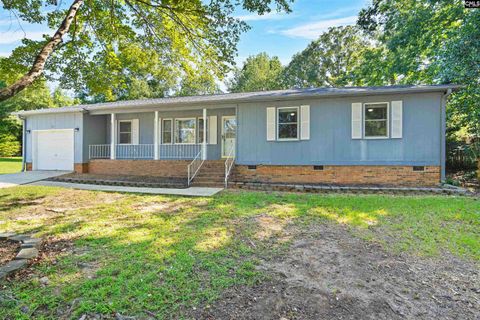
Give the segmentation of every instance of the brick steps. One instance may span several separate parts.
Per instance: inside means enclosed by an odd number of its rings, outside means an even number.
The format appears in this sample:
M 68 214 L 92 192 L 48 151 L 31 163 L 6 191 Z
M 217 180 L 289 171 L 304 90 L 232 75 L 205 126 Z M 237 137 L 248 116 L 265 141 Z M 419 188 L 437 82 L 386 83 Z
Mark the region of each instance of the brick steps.
M 191 186 L 202 187 L 223 187 L 224 185 L 225 165 L 225 161 L 208 161 L 203 164 L 193 181 Z

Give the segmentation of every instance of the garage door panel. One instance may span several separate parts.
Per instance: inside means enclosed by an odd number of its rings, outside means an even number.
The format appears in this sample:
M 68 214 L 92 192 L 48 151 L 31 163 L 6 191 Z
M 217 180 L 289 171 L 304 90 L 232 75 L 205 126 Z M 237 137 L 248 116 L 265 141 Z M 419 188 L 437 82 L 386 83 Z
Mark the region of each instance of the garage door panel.
M 47 131 L 36 131 L 36 149 L 35 151 L 36 157 L 34 165 L 35 170 L 73 170 L 74 162 L 74 145 L 73 138 L 74 140 L 73 130 L 51 130 Z

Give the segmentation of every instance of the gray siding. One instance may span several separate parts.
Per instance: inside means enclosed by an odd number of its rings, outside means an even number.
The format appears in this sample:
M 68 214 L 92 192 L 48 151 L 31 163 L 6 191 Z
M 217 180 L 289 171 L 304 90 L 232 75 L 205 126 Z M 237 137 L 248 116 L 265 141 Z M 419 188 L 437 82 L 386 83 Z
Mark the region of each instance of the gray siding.
M 34 130 L 63 129 L 74 129 L 78 127 L 79 131 L 74 131 L 74 159 L 75 163 L 81 163 L 83 158 L 83 117 L 83 113 L 56 113 L 52 114 L 33 115 L 26 118 L 26 124 L 27 130 L 33 131 Z M 26 134 L 26 143 L 25 154 L 26 162 L 32 162 L 32 132 Z
M 107 129 L 105 124 L 110 118 L 104 115 L 94 116 L 84 114 L 83 147 L 83 162 L 85 163 L 89 161 L 89 145 L 99 144 L 103 144 L 108 143 L 107 136 Z
M 282 102 L 263 104 L 257 103 L 239 104 L 237 120 L 238 130 L 237 139 L 237 156 L 236 163 L 241 164 L 302 165 L 322 164 L 332 165 L 440 165 L 441 143 L 441 93 L 432 93 L 430 94 L 421 94 L 370 96 L 354 98 L 338 98 L 307 100 L 301 100 L 294 102 Z M 351 138 L 351 102 L 390 102 L 394 100 L 403 100 L 403 139 L 397 139 L 355 140 Z M 304 141 L 266 141 L 266 107 L 298 106 L 303 104 L 310 104 L 310 140 Z

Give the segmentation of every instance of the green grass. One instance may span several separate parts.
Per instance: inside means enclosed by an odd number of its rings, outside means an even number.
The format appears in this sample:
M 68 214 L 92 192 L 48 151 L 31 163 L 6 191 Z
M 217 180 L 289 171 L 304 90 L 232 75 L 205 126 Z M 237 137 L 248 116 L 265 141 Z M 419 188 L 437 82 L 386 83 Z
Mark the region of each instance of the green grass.
M 56 257 L 56 263 L 46 260 L 35 267 L 35 276 L 9 284 L 4 295 L 15 299 L 3 298 L 0 291 L 0 318 L 28 319 L 33 318 L 57 319 L 59 313 L 67 317 L 77 318 L 87 312 L 110 314 L 115 313 L 147 317 L 146 311 L 156 313 L 161 320 L 194 307 L 200 308 L 216 299 L 224 289 L 237 284 L 250 285 L 262 279 L 263 275 L 254 269 L 259 257 L 272 254 L 285 248 L 285 242 L 280 241 L 282 229 L 289 225 L 301 227 L 307 224 L 329 221 L 333 224 L 345 224 L 350 226 L 354 234 L 383 244 L 387 250 L 404 251 L 417 255 L 438 256 L 444 252 L 480 262 L 480 202 L 470 198 L 440 197 L 414 197 L 288 194 L 272 194 L 249 192 L 225 192 L 212 198 L 189 198 L 107 193 L 28 186 L 0 190 L 0 231 L 30 232 L 57 241 L 74 241 L 74 251 L 68 250 Z M 49 277 L 49 284 L 43 287 L 37 279 L 44 276 Z
M 8 158 L 0 158 L 0 174 L 16 173 L 17 172 L 21 171 L 22 165 L 22 158 L 20 157 L 10 157 Z

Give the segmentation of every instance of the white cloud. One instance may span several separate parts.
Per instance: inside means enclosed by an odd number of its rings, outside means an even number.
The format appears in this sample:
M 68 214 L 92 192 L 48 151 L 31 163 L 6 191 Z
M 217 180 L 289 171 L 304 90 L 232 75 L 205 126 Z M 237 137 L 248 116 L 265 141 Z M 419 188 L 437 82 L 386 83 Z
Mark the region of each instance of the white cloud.
M 11 52 L 0 52 L 0 57 L 6 57 L 10 56 Z
M 275 20 L 282 19 L 288 16 L 287 15 L 287 14 L 283 12 L 270 12 L 262 15 L 254 14 L 242 15 L 234 17 L 242 21 L 254 21 L 271 20 Z
M 331 27 L 338 26 L 352 25 L 356 23 L 357 16 L 349 16 L 347 17 L 339 18 L 323 20 L 309 23 L 286 29 L 278 32 L 282 34 L 291 37 L 297 37 L 309 39 L 316 39 L 321 34 L 326 31 Z
M 23 38 L 27 38 L 31 40 L 42 40 L 43 38 L 43 34 L 49 34 L 49 30 L 41 31 L 27 31 L 23 32 L 22 30 L 15 30 L 17 31 L 12 31 L 0 32 L 0 44 L 9 44 L 14 43 L 23 39 Z

